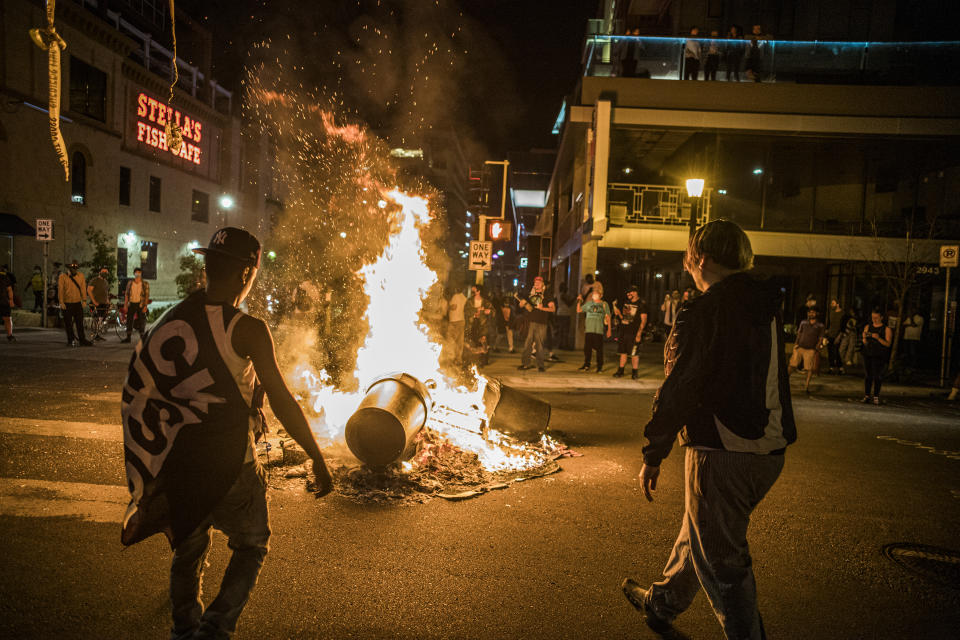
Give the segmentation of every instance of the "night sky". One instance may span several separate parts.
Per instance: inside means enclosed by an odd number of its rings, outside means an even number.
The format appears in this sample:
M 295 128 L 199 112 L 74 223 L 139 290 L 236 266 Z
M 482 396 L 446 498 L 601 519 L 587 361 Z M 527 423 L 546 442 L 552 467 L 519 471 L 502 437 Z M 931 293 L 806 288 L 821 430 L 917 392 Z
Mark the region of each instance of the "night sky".
M 550 132 L 564 95 L 572 91 L 577 78 L 587 18 L 595 17 L 597 2 L 549 3 L 537 0 L 362 0 L 352 3 L 307 3 L 297 0 L 180 0 L 177 5 L 213 31 L 215 78 L 238 88 L 245 68 L 281 66 L 286 74 L 293 72 L 305 87 L 320 87 L 323 94 L 334 96 L 349 116 L 393 137 L 412 140 L 430 128 L 454 127 L 472 160 L 502 157 L 508 151 L 522 151 L 534 147 L 553 147 L 556 139 Z

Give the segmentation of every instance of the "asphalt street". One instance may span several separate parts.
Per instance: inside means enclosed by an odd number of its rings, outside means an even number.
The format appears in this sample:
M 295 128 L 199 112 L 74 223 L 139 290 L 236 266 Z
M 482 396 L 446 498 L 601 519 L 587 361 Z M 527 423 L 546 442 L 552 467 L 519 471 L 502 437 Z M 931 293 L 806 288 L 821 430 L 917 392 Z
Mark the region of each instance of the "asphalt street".
M 317 500 L 297 482 L 270 491 L 272 548 L 235 636 L 240 639 L 333 638 L 656 638 L 618 590 L 621 578 L 630 575 L 644 585 L 658 578 L 678 530 L 682 508 L 682 452 L 675 449 L 664 463 L 655 503 L 644 501 L 638 481 L 642 427 L 661 376 L 657 344 L 644 351 L 640 380 L 612 379 L 610 363 L 602 374 L 576 372 L 580 356 L 568 351 L 544 372 L 516 370 L 517 355 L 498 354 L 486 372 L 553 403 L 552 426 L 581 457 L 560 460 L 561 472 L 455 503 L 438 499 L 414 506 L 358 504 L 336 495 Z M 764 621 L 771 639 L 904 638 L 958 638 L 960 622 L 960 407 L 946 403 L 935 389 L 889 386 L 885 406 L 861 406 L 859 377 L 816 377 L 810 395 L 794 393 L 800 440 L 788 450 L 783 476 L 754 513 L 749 535 Z M 119 394 L 132 346 L 110 341 L 91 348 L 67 348 L 60 332 L 22 331 L 16 344 L 0 344 L 0 530 L 5 545 L 0 583 L 0 638 L 166 638 L 169 624 L 167 586 L 170 548 L 159 536 L 124 550 L 118 526 L 128 499 L 123 471 Z M 702 593 L 676 624 L 683 637 L 712 640 L 723 636 Z M 218 534 L 206 571 L 206 600 L 212 599 L 230 551 Z

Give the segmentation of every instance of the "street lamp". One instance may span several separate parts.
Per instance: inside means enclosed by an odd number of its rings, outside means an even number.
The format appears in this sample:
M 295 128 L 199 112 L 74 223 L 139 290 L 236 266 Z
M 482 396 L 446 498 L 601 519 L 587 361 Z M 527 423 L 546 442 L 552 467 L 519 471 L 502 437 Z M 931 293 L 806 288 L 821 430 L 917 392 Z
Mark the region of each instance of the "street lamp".
M 690 209 L 689 230 L 690 238 L 694 235 L 697 225 L 697 216 L 700 201 L 703 191 L 705 179 L 694 178 L 686 179 L 686 185 L 688 196 L 692 200 Z

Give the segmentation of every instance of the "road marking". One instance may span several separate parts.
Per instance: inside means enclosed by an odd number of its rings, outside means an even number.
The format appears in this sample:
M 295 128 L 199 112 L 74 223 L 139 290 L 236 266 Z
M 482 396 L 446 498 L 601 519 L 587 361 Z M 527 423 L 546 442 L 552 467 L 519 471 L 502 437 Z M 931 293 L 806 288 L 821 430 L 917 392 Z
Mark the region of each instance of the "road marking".
M 960 451 L 943 450 L 918 442 L 908 440 L 904 440 L 893 436 L 878 435 L 876 439 L 891 441 L 901 445 L 914 447 L 936 455 L 940 455 L 952 460 L 960 460 Z
M 76 517 L 85 521 L 103 523 L 121 523 L 130 498 L 125 486 L 49 481 L 32 479 L 0 478 L 0 515 L 24 517 Z
M 12 434 L 52 437 L 64 437 L 81 438 L 115 442 L 122 442 L 123 438 L 122 426 L 118 415 L 116 423 L 110 424 L 27 418 L 20 418 L 0 417 L 0 432 Z

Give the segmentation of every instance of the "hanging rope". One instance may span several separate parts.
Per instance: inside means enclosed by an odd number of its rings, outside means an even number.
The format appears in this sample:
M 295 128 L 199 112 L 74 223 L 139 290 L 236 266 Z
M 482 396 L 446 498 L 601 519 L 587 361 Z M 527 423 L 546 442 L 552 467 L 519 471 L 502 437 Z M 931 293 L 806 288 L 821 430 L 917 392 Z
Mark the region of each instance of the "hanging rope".
M 30 37 L 38 47 L 48 52 L 48 121 L 51 140 L 58 160 L 63 167 L 65 174 L 65 181 L 69 181 L 69 162 L 64 140 L 60 128 L 60 97 L 61 69 L 61 51 L 66 48 L 66 43 L 57 33 L 54 27 L 55 0 L 47 0 L 46 8 L 47 26 L 42 29 L 36 28 L 28 30 Z
M 177 49 L 175 19 L 175 9 L 174 0 L 169 0 L 172 38 L 172 66 L 173 78 L 170 88 L 168 100 L 168 107 L 172 107 L 175 87 L 179 79 L 179 74 L 177 62 Z M 179 151 L 183 143 L 182 132 L 180 125 L 172 120 L 172 116 L 167 118 L 165 129 L 165 133 L 167 144 L 170 150 L 176 153 Z

